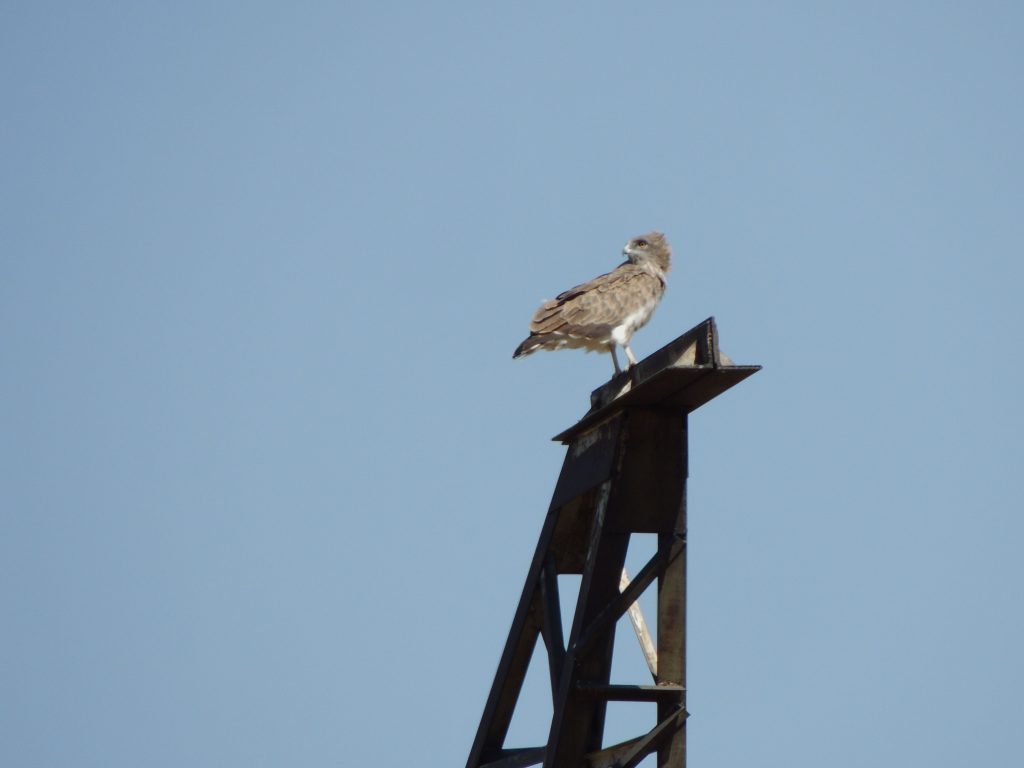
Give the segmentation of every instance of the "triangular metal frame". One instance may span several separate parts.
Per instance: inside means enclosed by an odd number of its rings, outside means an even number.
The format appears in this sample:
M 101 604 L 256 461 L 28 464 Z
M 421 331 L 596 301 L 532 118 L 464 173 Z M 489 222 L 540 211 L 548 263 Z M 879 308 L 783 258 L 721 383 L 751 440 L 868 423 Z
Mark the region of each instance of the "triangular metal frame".
M 710 318 L 592 393 L 591 410 L 573 427 L 555 437 L 569 446 L 466 768 L 522 768 L 543 763 L 544 768 L 631 768 L 656 751 L 658 766 L 685 766 L 686 685 L 685 680 L 687 414 L 758 370 L 759 366 L 734 366 L 720 353 L 714 318 Z M 610 676 L 616 623 L 647 588 L 657 582 L 657 664 L 652 685 L 610 685 Z M 546 746 L 508 750 L 504 743 L 537 640 L 545 642 L 552 689 L 553 716 Z M 602 747 L 608 701 L 657 702 L 657 720 L 649 732 L 612 747 Z M 624 589 L 620 585 L 628 544 L 633 533 L 657 533 L 657 552 Z M 581 574 L 575 615 L 567 644 L 563 639 L 557 575 Z

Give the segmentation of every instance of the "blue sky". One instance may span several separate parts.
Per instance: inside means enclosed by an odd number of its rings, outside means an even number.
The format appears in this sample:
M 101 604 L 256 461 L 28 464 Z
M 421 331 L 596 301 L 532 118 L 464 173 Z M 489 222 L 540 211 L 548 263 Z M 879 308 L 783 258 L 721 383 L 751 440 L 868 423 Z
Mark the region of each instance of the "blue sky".
M 641 357 L 713 314 L 728 354 L 765 370 L 691 417 L 689 737 L 691 766 L 1011 765 L 1018 761 L 1024 648 L 1020 407 L 1024 217 L 1023 9 L 1016 3 L 298 3 L 29 3 L 0 6 L 0 562 L 0 764 L 25 767 L 459 765 L 465 761 L 563 455 L 548 438 L 575 422 L 612 369 L 606 356 L 567 352 L 510 360 L 538 301 L 616 265 L 628 237 L 658 227 L 676 248 L 668 294 L 632 347 Z M 543 741 L 547 715 L 531 681 L 514 735 Z M 621 710 L 611 725 L 627 733 L 637 716 Z

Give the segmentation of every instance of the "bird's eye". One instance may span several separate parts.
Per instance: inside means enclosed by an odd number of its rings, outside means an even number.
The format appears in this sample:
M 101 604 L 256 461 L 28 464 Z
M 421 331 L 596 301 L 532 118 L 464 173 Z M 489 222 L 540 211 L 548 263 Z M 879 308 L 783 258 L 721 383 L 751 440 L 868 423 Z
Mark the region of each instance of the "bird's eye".
M 635 240 L 635 245 L 639 248 L 645 248 L 649 245 L 648 241 L 641 239 L 636 241 Z

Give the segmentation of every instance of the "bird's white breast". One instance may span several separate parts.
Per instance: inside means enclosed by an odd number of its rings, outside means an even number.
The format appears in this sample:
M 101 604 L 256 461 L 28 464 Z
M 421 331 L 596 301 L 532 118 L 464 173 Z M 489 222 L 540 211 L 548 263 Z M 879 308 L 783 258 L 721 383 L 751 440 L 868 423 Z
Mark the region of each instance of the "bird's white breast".
M 617 325 L 613 329 L 611 335 L 614 342 L 621 346 L 628 344 L 633 334 L 649 320 L 657 304 L 657 299 L 655 298 L 629 314 Z

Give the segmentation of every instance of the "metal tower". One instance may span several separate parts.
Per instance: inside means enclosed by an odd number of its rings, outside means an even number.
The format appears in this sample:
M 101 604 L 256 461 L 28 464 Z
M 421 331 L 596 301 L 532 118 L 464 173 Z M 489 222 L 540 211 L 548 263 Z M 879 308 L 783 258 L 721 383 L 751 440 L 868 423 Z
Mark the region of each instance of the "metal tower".
M 522 594 L 467 763 L 467 768 L 520 768 L 541 764 L 546 768 L 632 768 L 656 750 L 658 768 L 685 766 L 686 530 L 687 414 L 759 370 L 760 366 L 735 366 L 719 350 L 715 320 L 711 317 L 592 393 L 590 411 L 574 426 L 553 438 L 569 446 Z M 504 743 L 537 640 L 542 639 L 547 651 L 554 711 L 546 746 L 507 750 Z M 611 685 L 610 678 L 616 621 L 630 610 L 653 676 L 651 685 Z M 602 743 L 608 701 L 657 702 L 657 718 L 651 730 L 625 742 L 605 747 Z M 633 533 L 657 533 L 657 552 L 630 582 L 623 570 L 629 540 Z M 580 588 L 568 643 L 564 642 L 557 577 L 562 574 L 581 574 Z M 641 593 L 657 581 L 657 639 L 655 648 L 634 604 Z

